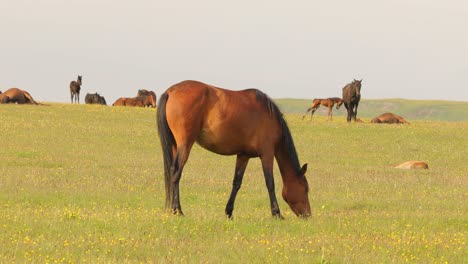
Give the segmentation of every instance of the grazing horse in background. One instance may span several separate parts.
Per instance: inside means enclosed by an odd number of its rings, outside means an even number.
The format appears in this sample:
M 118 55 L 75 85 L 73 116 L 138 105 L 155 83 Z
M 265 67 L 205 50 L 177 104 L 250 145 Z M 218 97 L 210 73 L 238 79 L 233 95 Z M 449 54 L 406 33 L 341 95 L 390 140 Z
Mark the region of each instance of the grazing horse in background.
M 332 109 L 335 104 L 336 104 L 336 109 L 339 109 L 343 102 L 342 98 L 336 97 L 329 97 L 331 98 L 323 99 L 314 99 L 312 105 L 308 108 L 306 112 L 303 116 L 302 119 L 304 119 L 307 114 L 311 111 L 311 120 L 313 116 L 313 115 L 317 109 L 321 106 L 324 106 L 328 108 L 328 120 L 332 120 Z
M 166 200 L 166 209 L 170 209 L 172 213 L 182 215 L 179 192 L 179 182 L 181 178 L 183 169 L 188 159 L 192 146 L 196 142 L 202 147 L 212 152 L 222 155 L 237 155 L 232 190 L 225 209 L 226 215 L 231 219 L 237 193 L 240 188 L 246 167 L 250 158 L 259 157 L 262 164 L 265 180 L 270 200 L 271 212 L 274 217 L 282 218 L 276 197 L 273 173 L 273 164 L 275 157 L 283 180 L 282 196 L 295 214 L 299 216 L 309 216 L 311 212 L 308 196 L 309 187 L 305 175 L 307 164 L 301 167 L 299 161 L 291 134 L 287 124 L 277 105 L 264 93 L 255 89 L 250 89 L 239 91 L 234 91 L 221 88 L 195 81 L 184 81 L 168 88 L 160 98 L 157 114 L 157 123 L 164 161 Z
M 360 93 L 362 80 L 363 79 L 359 80 L 353 79 L 355 80 L 351 83 L 347 84 L 342 90 L 342 97 L 345 107 L 347 110 L 347 122 L 351 122 L 351 119 L 355 119 L 353 120 L 356 121 L 357 113 L 357 109 L 360 101 L 361 95 L 361 91 Z
M 106 102 L 105 98 L 97 93 L 91 94 L 87 93 L 85 97 L 85 103 L 88 104 L 96 104 L 107 105 Z
M 146 107 L 150 107 L 155 108 L 156 106 L 156 97 L 151 95 L 147 96 L 137 96 L 136 99 L 141 100 L 144 106 Z
M 156 107 L 156 103 L 157 99 L 156 95 L 154 91 L 150 91 L 143 89 L 139 90 L 138 91 L 137 96 L 151 96 L 153 98 L 152 101 L 153 103 L 154 101 L 154 104 L 148 105 L 145 106 L 152 106 L 154 108 Z
M 72 81 L 70 84 L 71 102 L 72 104 L 74 100 L 75 98 L 75 102 L 79 103 L 79 96 L 82 83 L 82 76 L 80 75 L 78 75 L 77 81 Z

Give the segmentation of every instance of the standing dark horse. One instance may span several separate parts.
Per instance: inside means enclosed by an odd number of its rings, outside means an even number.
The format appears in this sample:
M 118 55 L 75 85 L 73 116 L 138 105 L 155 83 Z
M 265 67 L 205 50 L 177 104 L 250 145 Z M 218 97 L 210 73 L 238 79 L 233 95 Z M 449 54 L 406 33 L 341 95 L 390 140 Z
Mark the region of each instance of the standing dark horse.
M 74 98 L 75 100 L 75 102 L 79 103 L 79 95 L 82 83 L 82 76 L 78 75 L 77 81 L 72 81 L 70 84 L 71 102 L 72 104 L 73 102 Z
M 305 175 L 307 163 L 301 168 L 290 131 L 283 116 L 278 107 L 270 98 L 259 90 L 253 89 L 238 91 L 231 91 L 195 81 L 184 81 L 170 87 L 160 98 L 157 114 L 157 121 L 159 136 L 163 151 L 166 193 L 166 209 L 171 209 L 172 213 L 182 215 L 179 192 L 179 181 L 193 145 L 196 142 L 205 149 L 221 155 L 237 155 L 234 178 L 231 194 L 225 209 L 226 215 L 231 219 L 237 193 L 240 188 L 246 167 L 250 158 L 257 157 L 261 159 L 265 180 L 269 195 L 272 215 L 277 217 L 282 218 L 275 194 L 275 188 L 273 174 L 273 163 L 276 158 L 282 177 L 283 185 L 282 196 L 295 214 L 299 216 L 309 216 L 311 212 L 308 196 L 309 187 Z
M 351 122 L 351 119 L 355 119 L 353 120 L 356 121 L 357 114 L 357 110 L 361 96 L 360 89 L 361 91 L 361 85 L 362 79 L 360 80 L 355 80 L 351 83 L 347 84 L 342 90 L 343 90 L 342 97 L 345 107 L 347 110 L 347 122 Z
M 323 99 L 314 99 L 312 104 L 307 110 L 302 119 L 304 119 L 308 112 L 312 111 L 311 114 L 311 119 L 316 110 L 321 106 L 324 106 L 328 108 L 328 120 L 332 120 L 332 109 L 335 104 L 336 104 L 336 109 L 339 109 L 343 102 L 344 101 L 340 98 L 336 97 L 329 97 L 331 98 Z

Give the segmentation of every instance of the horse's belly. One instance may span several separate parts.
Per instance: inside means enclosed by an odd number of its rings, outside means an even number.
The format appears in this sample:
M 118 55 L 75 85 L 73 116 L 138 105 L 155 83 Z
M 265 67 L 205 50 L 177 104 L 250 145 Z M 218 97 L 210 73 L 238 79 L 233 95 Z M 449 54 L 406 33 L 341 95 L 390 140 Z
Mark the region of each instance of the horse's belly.
M 197 139 L 197 143 L 204 148 L 212 152 L 222 155 L 232 155 L 243 154 L 251 156 L 257 156 L 257 152 L 255 147 L 249 145 L 249 142 L 247 142 L 240 140 L 241 136 L 233 131 L 230 131 L 226 133 L 214 133 L 210 131 L 202 131 Z

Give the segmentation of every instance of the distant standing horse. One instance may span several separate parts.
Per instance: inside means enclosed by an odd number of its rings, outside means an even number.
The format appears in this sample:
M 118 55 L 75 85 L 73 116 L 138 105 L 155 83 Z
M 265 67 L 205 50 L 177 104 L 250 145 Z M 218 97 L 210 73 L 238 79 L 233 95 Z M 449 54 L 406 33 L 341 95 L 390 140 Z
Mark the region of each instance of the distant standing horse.
M 342 96 L 343 102 L 347 111 L 347 122 L 351 122 L 351 119 L 355 119 L 353 120 L 356 121 L 357 113 L 357 109 L 360 101 L 361 95 L 360 91 L 361 89 L 361 85 L 362 79 L 360 80 L 355 80 L 351 83 L 347 84 L 342 90 L 343 92 Z
M 330 97 L 332 98 L 322 99 L 314 99 L 312 104 L 307 110 L 302 119 L 304 119 L 307 114 L 311 111 L 311 120 L 313 116 L 313 115 L 317 109 L 321 106 L 329 107 L 328 108 L 328 120 L 332 120 L 332 109 L 335 104 L 336 104 L 336 109 L 339 109 L 343 102 L 344 101 L 340 98 L 336 97 Z
M 276 197 L 273 174 L 273 162 L 276 157 L 283 182 L 282 196 L 295 214 L 299 216 L 309 216 L 311 212 L 308 196 L 308 185 L 305 175 L 307 163 L 301 168 L 290 131 L 282 114 L 276 104 L 266 95 L 259 90 L 253 89 L 238 91 L 231 91 L 195 81 L 184 81 L 170 87 L 160 98 L 157 114 L 157 123 L 164 161 L 166 196 L 166 209 L 170 208 L 173 213 L 182 215 L 179 192 L 179 183 L 192 146 L 196 142 L 205 149 L 221 155 L 237 155 L 234 178 L 231 194 L 225 209 L 226 215 L 231 219 L 237 193 L 240 188 L 245 170 L 249 159 L 255 157 L 260 157 L 269 195 L 272 216 L 282 218 Z
M 75 98 L 75 102 L 79 103 L 79 95 L 82 83 L 82 76 L 78 75 L 77 81 L 72 81 L 70 84 L 71 102 L 72 104 L 74 100 Z

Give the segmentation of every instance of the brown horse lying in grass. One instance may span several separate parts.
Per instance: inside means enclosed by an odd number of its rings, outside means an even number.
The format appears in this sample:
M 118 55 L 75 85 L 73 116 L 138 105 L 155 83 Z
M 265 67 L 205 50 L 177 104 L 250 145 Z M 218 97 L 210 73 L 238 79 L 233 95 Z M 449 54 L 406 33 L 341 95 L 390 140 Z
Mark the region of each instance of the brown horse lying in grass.
M 32 97 L 29 93 L 25 91 L 18 88 L 11 88 L 2 93 L 0 93 L 0 103 L 4 104 L 5 103 L 29 104 L 33 104 L 37 105 L 38 104 Z
M 311 111 L 311 120 L 313 116 L 313 115 L 317 109 L 321 106 L 324 106 L 328 108 L 328 119 L 332 121 L 332 109 L 335 104 L 336 104 L 336 109 L 339 109 L 342 104 L 343 104 L 343 100 L 341 98 L 337 97 L 329 97 L 331 98 L 321 99 L 314 99 L 312 104 L 307 110 L 302 119 L 304 119 L 307 114 Z
M 423 161 L 408 161 L 396 166 L 394 166 L 394 168 L 405 169 L 429 169 L 429 167 L 427 163 Z
M 150 96 L 136 96 L 138 97 L 130 98 L 120 98 L 115 101 L 113 105 L 114 106 L 124 106 L 141 107 L 150 106 L 155 107 L 156 103 L 154 97 Z
M 407 121 L 402 117 L 398 115 L 392 114 L 394 113 L 388 113 L 388 112 L 376 117 L 369 122 L 374 123 L 378 123 L 397 124 L 411 124 Z

